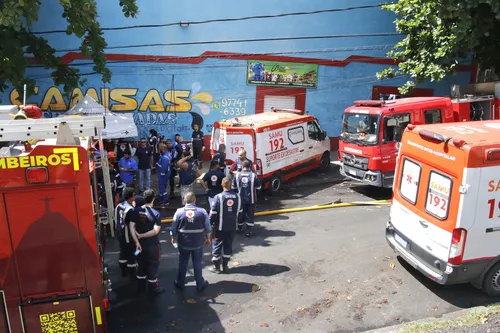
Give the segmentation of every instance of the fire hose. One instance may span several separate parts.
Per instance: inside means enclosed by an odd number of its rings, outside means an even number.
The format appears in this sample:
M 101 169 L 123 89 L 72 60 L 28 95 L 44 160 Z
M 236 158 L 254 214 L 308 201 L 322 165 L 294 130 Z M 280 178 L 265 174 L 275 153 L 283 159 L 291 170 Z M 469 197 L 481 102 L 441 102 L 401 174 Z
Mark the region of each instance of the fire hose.
M 393 200 L 386 200 L 364 201 L 358 201 L 346 203 L 343 203 L 339 200 L 334 202 L 321 205 L 283 209 L 266 211 L 256 212 L 255 217 L 262 216 L 276 215 L 283 214 L 301 212 L 318 210 L 340 208 L 349 207 L 370 206 L 374 206 L 389 205 Z M 174 220 L 171 218 L 165 218 L 167 219 L 162 219 L 162 223 L 170 223 Z

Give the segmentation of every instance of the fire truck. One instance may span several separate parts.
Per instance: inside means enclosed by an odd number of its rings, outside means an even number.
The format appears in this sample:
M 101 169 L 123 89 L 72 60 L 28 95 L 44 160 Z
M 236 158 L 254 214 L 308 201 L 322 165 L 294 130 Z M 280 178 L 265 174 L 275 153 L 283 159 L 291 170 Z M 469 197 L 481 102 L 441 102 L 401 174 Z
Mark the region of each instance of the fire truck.
M 498 119 L 500 114 L 495 106 L 500 104 L 495 99 L 495 85 L 490 84 L 486 89 L 480 90 L 474 85 L 467 87 L 453 86 L 452 91 L 453 98 L 445 97 L 414 97 L 386 100 L 377 100 L 355 101 L 353 105 L 344 111 L 338 154 L 340 173 L 345 177 L 372 186 L 379 187 L 392 188 L 397 157 L 402 134 L 408 124 L 427 124 Z
M 107 270 L 104 266 L 103 255 L 103 218 L 99 213 L 95 164 L 90 150 L 93 138 L 99 138 L 102 147 L 101 129 L 105 127 L 104 117 L 100 116 L 66 117 L 50 119 L 31 119 L 26 116 L 8 120 L 0 116 L 0 139 L 2 147 L 0 151 L 0 333 L 92 332 L 97 333 L 107 332 L 105 315 L 108 304 Z

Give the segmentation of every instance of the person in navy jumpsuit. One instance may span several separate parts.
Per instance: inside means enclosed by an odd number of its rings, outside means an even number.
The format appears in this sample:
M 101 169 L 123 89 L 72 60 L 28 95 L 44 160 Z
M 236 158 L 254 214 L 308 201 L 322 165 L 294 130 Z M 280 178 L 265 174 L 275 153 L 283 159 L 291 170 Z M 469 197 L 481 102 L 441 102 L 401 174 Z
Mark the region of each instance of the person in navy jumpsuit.
M 208 197 L 209 205 L 211 206 L 215 196 L 223 191 L 222 184 L 222 180 L 225 175 L 221 170 L 220 172 L 219 164 L 216 160 L 212 160 L 210 165 L 210 169 L 202 178 L 202 186 L 206 189 Z
M 159 200 L 160 205 L 169 205 L 168 192 L 167 187 L 170 179 L 171 169 L 171 156 L 167 149 L 166 145 L 163 143 L 159 145 L 160 154 L 161 154 L 157 164 L 157 169 L 159 188 Z
M 212 160 L 212 161 L 216 161 L 219 163 L 219 167 L 221 171 L 225 174 L 226 174 L 226 148 L 225 144 L 220 144 L 217 152 L 213 155 Z
M 246 222 L 247 230 L 246 236 L 248 237 L 252 236 L 251 228 L 254 226 L 254 221 L 255 207 L 257 200 L 257 190 L 261 188 L 261 184 L 256 174 L 251 171 L 251 163 L 249 160 L 245 160 L 242 164 L 242 171 L 236 174 L 233 180 L 232 188 L 238 192 L 241 198 L 242 208 L 242 212 L 239 217 L 238 226 L 238 231 L 242 233 L 245 222 Z
M 202 153 L 205 149 L 204 142 L 204 134 L 200 129 L 198 124 L 193 124 L 192 141 L 193 155 L 193 159 L 199 162 L 200 168 L 202 168 Z
M 117 219 L 117 226 L 116 230 L 120 246 L 119 263 L 123 278 L 130 274 L 130 278 L 135 279 L 136 260 L 134 256 L 135 247 L 129 230 L 129 225 L 132 218 L 136 199 L 135 192 L 133 188 L 128 187 L 124 189 L 123 197 L 124 201 L 117 206 L 115 212 Z
M 174 286 L 179 289 L 184 289 L 187 270 L 190 256 L 192 258 L 194 274 L 196 282 L 196 287 L 199 292 L 203 291 L 207 287 L 208 283 L 203 277 L 202 272 L 203 244 L 210 246 L 211 242 L 211 228 L 209 218 L 205 209 L 195 206 L 196 198 L 193 192 L 188 192 L 184 198 L 185 207 L 178 209 L 174 215 L 171 227 L 171 241 L 173 245 L 178 247 L 179 255 L 179 263 L 177 279 L 174 282 Z
M 164 292 L 164 289 L 159 287 L 158 272 L 160 261 L 161 248 L 158 236 L 161 229 L 161 217 L 159 212 L 152 208 L 156 196 L 154 190 L 151 189 L 144 192 L 144 205 L 140 206 L 136 205 L 133 219 L 130 223 L 130 230 L 136 244 L 139 243 L 140 254 L 138 256 L 138 265 L 137 277 L 139 285 L 139 291 L 145 291 L 146 287 L 146 280 L 148 287 L 148 291 L 153 294 L 158 294 Z
M 222 272 L 229 273 L 228 263 L 233 253 L 232 246 L 240 212 L 241 212 L 241 200 L 238 194 L 231 190 L 232 178 L 225 177 L 222 181 L 223 192 L 215 196 L 211 206 L 210 215 L 210 219 L 212 226 L 212 231 L 214 240 L 212 250 L 213 257 L 212 260 L 214 267 L 210 268 L 210 271 L 217 274 Z M 221 269 L 222 262 L 222 271 Z

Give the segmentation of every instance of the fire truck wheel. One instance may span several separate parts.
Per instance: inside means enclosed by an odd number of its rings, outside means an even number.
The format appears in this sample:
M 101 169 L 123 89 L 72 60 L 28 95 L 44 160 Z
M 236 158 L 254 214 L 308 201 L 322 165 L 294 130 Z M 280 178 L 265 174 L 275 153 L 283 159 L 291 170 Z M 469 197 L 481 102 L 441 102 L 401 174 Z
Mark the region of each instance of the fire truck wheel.
M 497 297 L 500 296 L 500 262 L 498 263 L 497 263 L 489 270 L 484 279 L 482 288 L 484 292 L 491 296 Z
M 275 173 L 271 178 L 269 182 L 269 191 L 271 194 L 278 193 L 282 186 L 283 181 L 282 177 L 280 173 Z
M 322 156 L 320 161 L 319 170 L 323 172 L 329 171 L 328 170 L 330 166 L 330 154 L 329 152 L 325 152 Z

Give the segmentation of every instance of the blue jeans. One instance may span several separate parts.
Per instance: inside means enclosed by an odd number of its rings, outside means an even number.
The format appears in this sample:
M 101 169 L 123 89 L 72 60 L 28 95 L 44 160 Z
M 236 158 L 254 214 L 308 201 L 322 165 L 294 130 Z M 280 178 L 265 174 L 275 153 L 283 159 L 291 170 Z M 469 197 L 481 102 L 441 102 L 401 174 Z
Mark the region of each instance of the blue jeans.
M 151 169 L 139 169 L 139 188 L 140 192 L 150 189 L 151 173 Z M 144 186 L 144 181 L 145 183 L 145 189 Z
M 188 250 L 182 249 L 179 245 L 179 263 L 177 280 L 176 281 L 178 285 L 183 286 L 185 285 L 185 279 L 189 262 L 190 256 L 192 258 L 194 274 L 197 288 L 202 288 L 204 281 L 202 274 L 202 265 L 203 251 L 203 247 L 195 250 Z

